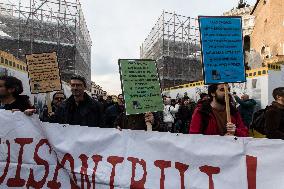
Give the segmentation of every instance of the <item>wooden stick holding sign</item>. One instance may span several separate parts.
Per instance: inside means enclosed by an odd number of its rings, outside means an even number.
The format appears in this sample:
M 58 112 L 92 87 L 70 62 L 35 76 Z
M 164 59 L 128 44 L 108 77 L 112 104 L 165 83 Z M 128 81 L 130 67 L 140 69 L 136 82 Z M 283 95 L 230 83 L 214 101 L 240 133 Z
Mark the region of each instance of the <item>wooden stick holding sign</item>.
M 229 126 L 230 127 L 236 127 L 231 125 L 233 125 L 231 119 L 230 103 L 229 93 L 229 89 L 228 84 L 224 84 L 225 96 L 226 108 L 227 124 L 227 130 Z M 230 131 L 229 132 L 228 130 L 226 135 L 235 135 L 235 130 L 234 132 Z
M 231 119 L 230 108 L 230 102 L 229 95 L 228 84 L 224 84 L 225 96 L 226 108 L 227 122 L 227 123 L 231 123 Z
M 52 108 L 50 96 L 50 95 L 49 91 L 47 94 L 46 92 L 46 103 L 48 110 L 48 111 L 49 116 L 52 112 Z

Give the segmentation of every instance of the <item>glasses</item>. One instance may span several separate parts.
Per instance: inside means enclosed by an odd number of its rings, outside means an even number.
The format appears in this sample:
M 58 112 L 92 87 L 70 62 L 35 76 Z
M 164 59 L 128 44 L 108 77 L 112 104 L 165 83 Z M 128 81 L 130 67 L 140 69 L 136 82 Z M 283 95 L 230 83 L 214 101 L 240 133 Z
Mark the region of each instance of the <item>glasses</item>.
M 57 100 L 65 100 L 65 98 L 59 97 L 57 97 L 53 99 Z
M 83 84 L 71 84 L 71 87 L 83 87 Z
M 223 88 L 221 88 L 217 90 L 220 90 L 218 91 L 225 92 L 225 89 Z M 229 93 L 230 92 L 230 88 L 228 88 Z

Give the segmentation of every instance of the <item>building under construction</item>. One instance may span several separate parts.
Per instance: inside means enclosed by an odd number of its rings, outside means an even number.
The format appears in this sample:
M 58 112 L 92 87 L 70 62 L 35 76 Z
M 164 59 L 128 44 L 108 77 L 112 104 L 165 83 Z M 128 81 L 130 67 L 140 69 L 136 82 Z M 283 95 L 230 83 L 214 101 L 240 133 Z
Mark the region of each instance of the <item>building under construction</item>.
M 197 19 L 163 11 L 163 12 L 148 36 L 140 48 L 140 58 L 151 59 L 156 60 L 161 82 L 162 89 L 188 83 L 194 81 L 202 80 L 201 50 L 200 50 L 198 20 Z
M 78 74 L 83 76 L 87 79 L 89 87 L 91 83 L 91 48 L 92 44 L 91 40 L 84 17 L 79 0 L 1 0 L 0 5 L 0 50 L 8 52 L 12 54 L 21 60 L 25 61 L 25 55 L 27 54 L 49 52 L 57 51 L 58 60 L 62 79 L 68 81 L 73 74 Z

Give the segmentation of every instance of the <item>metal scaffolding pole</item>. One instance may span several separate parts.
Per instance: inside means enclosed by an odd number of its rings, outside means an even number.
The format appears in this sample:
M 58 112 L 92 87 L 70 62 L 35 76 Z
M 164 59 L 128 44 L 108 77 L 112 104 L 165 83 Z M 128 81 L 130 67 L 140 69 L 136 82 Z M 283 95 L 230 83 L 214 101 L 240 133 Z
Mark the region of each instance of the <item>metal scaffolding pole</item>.
M 182 84 L 202 79 L 201 63 L 199 58 L 200 54 L 199 33 L 198 24 L 197 19 L 181 15 L 174 12 L 173 13 L 164 11 L 149 34 L 141 46 L 140 54 L 141 58 L 148 58 L 157 60 L 159 73 L 161 80 L 162 88 L 164 88 Z
M 79 0 L 1 0 L 0 5 L 0 30 L 7 35 L 0 37 L 1 42 L 0 46 L 0 50 L 9 51 L 17 57 L 24 60 L 24 55 L 31 53 L 38 53 L 50 51 L 57 51 L 58 55 L 59 65 L 64 79 L 68 80 L 72 74 L 79 73 L 86 78 L 90 85 L 91 77 L 91 72 L 90 68 L 91 62 L 91 51 L 92 41 L 84 17 Z M 17 46 L 10 45 L 10 47 L 7 46 L 7 41 L 16 41 L 8 44 L 14 44 Z

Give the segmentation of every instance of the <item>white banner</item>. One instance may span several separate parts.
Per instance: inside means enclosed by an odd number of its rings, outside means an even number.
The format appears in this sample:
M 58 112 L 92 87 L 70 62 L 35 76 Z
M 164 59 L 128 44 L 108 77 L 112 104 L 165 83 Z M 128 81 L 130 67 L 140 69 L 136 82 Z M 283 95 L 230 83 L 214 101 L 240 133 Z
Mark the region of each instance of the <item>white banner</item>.
M 166 133 L 135 131 L 93 128 L 88 127 L 41 123 L 36 116 L 30 118 L 19 112 L 13 113 L 8 111 L 0 110 L 0 136 L 1 140 L 0 151 L 0 188 L 40 188 L 61 189 L 72 188 L 123 189 L 127 188 L 154 189 L 226 189 L 230 188 L 237 189 L 274 189 L 283 188 L 284 178 L 284 143 L 280 140 L 241 138 L 212 136 L 190 135 L 181 135 Z

